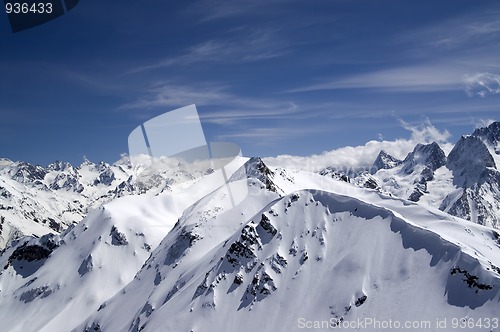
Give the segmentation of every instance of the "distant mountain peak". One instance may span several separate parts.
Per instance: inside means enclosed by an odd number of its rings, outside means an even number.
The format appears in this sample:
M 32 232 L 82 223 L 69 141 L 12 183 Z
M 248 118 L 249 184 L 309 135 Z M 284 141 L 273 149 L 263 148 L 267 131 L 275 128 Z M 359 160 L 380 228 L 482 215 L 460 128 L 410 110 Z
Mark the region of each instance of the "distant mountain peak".
M 402 161 L 394 157 L 382 149 L 379 153 L 376 159 L 373 164 L 373 171 L 371 172 L 375 172 L 381 169 L 390 169 L 400 165 Z
M 496 167 L 495 162 L 484 143 L 477 136 L 467 135 L 461 137 L 448 156 L 447 161 L 447 167 L 452 170 L 455 176 L 454 181 L 455 184 L 461 187 L 469 187 L 481 180 L 481 174 L 489 167 Z
M 403 169 L 405 173 L 409 174 L 413 172 L 416 165 L 421 165 L 426 167 L 433 171 L 437 169 L 446 164 L 446 156 L 444 152 L 441 148 L 436 142 L 433 142 L 429 144 L 417 144 L 413 151 L 409 153 L 402 163 L 404 165 Z
M 33 165 L 29 163 L 25 162 L 16 162 L 12 164 L 11 175 L 13 179 L 21 183 L 26 183 L 33 182 L 39 180 L 43 180 L 47 172 L 44 168 L 38 165 Z
M 13 162 L 13 161 L 7 158 L 0 158 L 0 167 L 3 167 L 8 166 L 14 163 Z
M 462 136 L 456 144 L 448 156 L 447 162 L 447 166 L 451 171 L 453 175 L 453 183 L 458 189 L 448 194 L 443 200 L 439 208 L 444 211 L 482 225 L 489 225 L 493 227 L 498 227 L 500 223 L 499 213 L 500 207 L 499 201 L 500 197 L 500 172 L 496 169 L 495 160 L 492 154 L 494 152 L 487 146 L 488 142 L 487 138 L 492 136 L 488 136 L 492 131 L 488 130 L 486 131 L 475 131 L 475 135 L 470 135 Z M 478 134 L 487 133 L 483 137 Z
M 62 161 L 55 161 L 55 162 L 48 165 L 47 168 L 48 170 L 53 171 L 63 171 L 70 170 L 74 171 L 74 169 L 72 165 L 68 162 Z
M 232 175 L 229 181 L 240 180 L 245 176 L 248 178 L 253 178 L 257 179 L 265 185 L 266 189 L 277 193 L 282 190 L 276 186 L 273 180 L 276 174 L 268 167 L 260 157 L 252 157 L 238 170 Z
M 472 135 L 473 136 L 479 137 L 485 140 L 490 144 L 494 146 L 495 146 L 500 143 L 500 122 L 497 121 L 492 123 L 488 126 L 487 127 L 479 128 L 474 131 Z

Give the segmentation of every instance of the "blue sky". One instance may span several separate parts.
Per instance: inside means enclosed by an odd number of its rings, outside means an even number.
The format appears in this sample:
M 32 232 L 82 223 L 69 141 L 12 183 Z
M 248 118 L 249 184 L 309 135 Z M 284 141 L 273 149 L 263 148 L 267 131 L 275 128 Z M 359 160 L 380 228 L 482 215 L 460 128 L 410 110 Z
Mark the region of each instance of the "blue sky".
M 483 121 L 500 118 L 500 9 L 498 1 L 451 0 L 447 1 L 358 1 L 336 0 L 320 1 L 274 0 L 130 1 L 110 2 L 81 0 L 78 6 L 64 16 L 36 28 L 12 34 L 5 14 L 0 14 L 0 156 L 45 165 L 55 160 L 66 160 L 79 165 L 85 155 L 89 160 L 115 162 L 127 148 L 127 135 L 142 122 L 172 109 L 195 103 L 200 114 L 207 139 L 211 141 L 223 140 L 240 144 L 245 155 L 275 156 L 281 154 L 305 155 L 316 154 L 348 145 L 362 145 L 371 140 L 390 140 L 410 136 L 407 126 L 416 126 L 427 119 L 439 130 L 449 130 L 453 142 Z

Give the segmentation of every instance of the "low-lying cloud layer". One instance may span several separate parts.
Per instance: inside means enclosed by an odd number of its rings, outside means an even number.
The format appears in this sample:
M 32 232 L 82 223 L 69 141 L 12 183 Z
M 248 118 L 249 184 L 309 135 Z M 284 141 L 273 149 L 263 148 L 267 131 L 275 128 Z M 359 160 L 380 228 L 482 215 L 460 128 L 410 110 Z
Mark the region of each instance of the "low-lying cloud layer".
M 447 155 L 452 148 L 454 146 L 448 141 L 451 135 L 447 130 L 441 131 L 434 126 L 429 120 L 418 126 L 414 126 L 400 120 L 402 127 L 410 132 L 410 138 L 402 138 L 391 141 L 386 140 L 378 141 L 373 140 L 366 143 L 365 145 L 352 147 L 350 146 L 344 147 L 317 155 L 302 157 L 287 155 L 282 155 L 275 157 L 265 158 L 265 162 L 271 166 L 282 166 L 288 168 L 305 170 L 310 171 L 319 171 L 330 166 L 338 169 L 342 169 L 347 171 L 351 170 L 370 169 L 380 151 L 384 150 L 393 156 L 399 159 L 404 159 L 409 152 L 411 152 L 418 143 L 427 144 L 425 143 L 437 142 Z

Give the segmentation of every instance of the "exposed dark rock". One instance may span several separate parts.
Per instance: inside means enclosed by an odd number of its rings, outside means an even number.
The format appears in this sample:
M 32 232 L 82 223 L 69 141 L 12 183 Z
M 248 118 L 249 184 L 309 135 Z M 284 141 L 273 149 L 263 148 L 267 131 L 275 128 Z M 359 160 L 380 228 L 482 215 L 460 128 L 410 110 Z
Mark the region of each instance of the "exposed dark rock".
M 371 189 L 377 189 L 379 187 L 375 179 L 371 178 L 369 178 L 364 182 L 363 187 Z
M 9 262 L 16 260 L 25 260 L 30 262 L 33 261 L 40 260 L 48 258 L 51 253 L 50 249 L 37 245 L 22 245 L 15 250 L 9 258 Z
M 408 198 L 408 200 L 415 202 L 418 202 L 421 197 L 424 193 L 420 190 L 417 187 Z
M 78 270 L 78 272 L 80 275 L 80 277 L 93 270 L 93 266 L 92 255 L 89 255 L 88 257 L 83 260 Z
M 175 264 L 177 260 L 183 256 L 187 250 L 189 250 L 200 237 L 199 235 L 194 233 L 192 230 L 188 230 L 184 227 L 180 232 L 175 243 L 168 249 L 165 262 L 165 265 L 171 265 Z
M 349 183 L 350 181 L 349 176 L 347 175 L 342 171 L 336 169 L 332 167 L 328 167 L 319 172 L 319 174 L 323 176 L 327 176 L 339 181 L 341 181 Z
M 384 150 L 381 150 L 373 164 L 371 171 L 372 174 L 381 169 L 390 169 L 398 166 L 403 162 L 394 157 L 389 154 Z
M 121 233 L 114 225 L 111 229 L 110 234 L 112 240 L 112 244 L 118 246 L 128 245 L 128 241 L 125 235 L 126 234 Z
M 19 162 L 14 170 L 14 173 L 11 178 L 21 183 L 31 183 L 37 180 L 43 180 L 47 172 L 43 167 L 39 166 L 35 166 L 31 164 L 23 162 Z
M 98 179 L 95 180 L 94 185 L 101 184 L 103 184 L 107 186 L 111 185 L 114 180 L 115 180 L 115 176 L 114 172 L 110 169 L 107 169 L 101 173 L 98 178 Z
M 451 269 L 451 275 L 454 275 L 458 273 L 462 274 L 464 277 L 463 281 L 471 288 L 476 288 L 476 293 L 480 290 L 490 290 L 493 288 L 491 285 L 480 283 L 478 281 L 478 277 L 470 274 L 469 272 L 457 266 L 456 266 Z
M 49 286 L 41 286 L 43 287 L 38 287 L 30 290 L 23 293 L 19 296 L 19 301 L 26 303 L 33 301 L 36 297 L 44 298 L 48 296 L 54 291 L 50 289 Z
M 276 192 L 278 191 L 272 179 L 275 175 L 262 160 L 262 159 L 257 157 L 253 157 L 245 163 L 245 167 L 246 173 L 248 178 L 255 178 L 262 182 L 265 186 L 267 190 L 271 191 Z
M 355 301 L 355 306 L 358 307 L 362 305 L 366 301 L 367 297 L 368 296 L 364 295 L 362 296 Z

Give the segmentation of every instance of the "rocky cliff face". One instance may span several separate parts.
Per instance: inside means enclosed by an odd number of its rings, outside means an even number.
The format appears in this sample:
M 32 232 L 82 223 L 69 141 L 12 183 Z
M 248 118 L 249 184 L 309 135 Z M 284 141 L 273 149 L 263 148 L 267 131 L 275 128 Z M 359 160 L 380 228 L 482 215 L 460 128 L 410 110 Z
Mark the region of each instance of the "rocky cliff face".
M 440 206 L 440 209 L 449 213 L 483 225 L 491 226 L 496 228 L 500 228 L 500 172 L 495 161 L 495 152 L 498 146 L 499 131 L 500 123 L 496 122 L 488 127 L 476 130 L 471 136 L 462 136 L 448 156 L 447 167 L 453 172 L 453 182 L 457 190 L 447 195 Z

